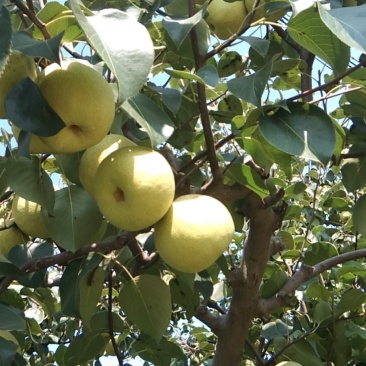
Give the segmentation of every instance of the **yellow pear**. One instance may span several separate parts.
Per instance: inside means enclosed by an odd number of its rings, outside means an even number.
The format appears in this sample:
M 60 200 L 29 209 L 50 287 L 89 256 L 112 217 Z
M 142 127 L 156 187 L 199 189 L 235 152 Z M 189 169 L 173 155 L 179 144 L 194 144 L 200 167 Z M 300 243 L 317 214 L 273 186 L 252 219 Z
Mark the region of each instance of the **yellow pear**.
M 0 239 L 0 254 L 6 257 L 11 249 L 18 244 L 26 244 L 28 239 L 24 233 L 16 226 L 10 226 L 10 222 L 9 224 L 8 221 L 5 227 L 5 220 L 1 220 Z
M 27 200 L 15 194 L 12 204 L 12 215 L 16 224 L 23 232 L 32 237 L 45 238 L 50 237 L 45 225 L 41 212 L 41 205 L 37 203 Z
M 101 212 L 114 226 L 123 230 L 136 231 L 146 228 L 154 224 L 164 216 L 173 201 L 175 190 L 175 184 L 173 172 L 168 162 L 160 153 L 148 148 L 137 146 L 119 148 L 107 156 L 100 165 L 95 175 L 94 184 L 94 196 Z
M 212 0 L 207 7 L 207 13 L 206 22 L 219 39 L 226 39 L 238 31 L 239 31 L 247 15 L 251 12 L 255 0 L 239 0 L 231 2 L 223 0 Z M 264 17 L 265 10 L 263 6 L 265 2 L 262 0 L 259 4 L 252 20 L 254 22 Z M 286 10 L 280 10 L 270 15 L 267 19 L 274 22 L 281 18 L 286 14 Z
M 102 139 L 99 143 L 91 147 L 85 151 L 81 158 L 79 168 L 79 175 L 80 181 L 85 189 L 89 194 L 93 196 L 93 182 L 96 171 L 102 161 L 111 153 L 122 147 L 129 146 L 136 146 L 136 144 L 130 140 L 123 136 L 115 134 L 109 134 Z
M 31 58 L 17 51 L 12 51 L 9 57 L 4 69 L 0 74 L 0 118 L 7 118 L 4 108 L 4 101 L 6 96 L 9 91 L 13 86 L 24 78 L 29 77 L 33 80 L 35 80 L 37 75 L 36 68 L 33 58 Z
M 183 272 L 193 273 L 201 271 L 212 265 L 227 248 L 232 238 L 234 231 L 234 224 L 230 213 L 226 207 L 218 200 L 209 196 L 193 194 L 188 194 L 180 197 L 175 200 L 166 214 L 155 226 L 154 237 L 155 246 L 160 256 L 167 264 L 176 269 Z
M 66 126 L 53 136 L 45 137 L 32 135 L 30 145 L 30 153 L 70 153 L 84 150 L 98 143 L 106 136 L 113 122 L 115 111 L 114 95 L 111 87 L 101 74 L 85 63 L 73 61 L 63 61 L 61 67 L 56 63 L 48 66 L 40 73 L 37 79 L 38 87 L 48 103 L 64 122 Z

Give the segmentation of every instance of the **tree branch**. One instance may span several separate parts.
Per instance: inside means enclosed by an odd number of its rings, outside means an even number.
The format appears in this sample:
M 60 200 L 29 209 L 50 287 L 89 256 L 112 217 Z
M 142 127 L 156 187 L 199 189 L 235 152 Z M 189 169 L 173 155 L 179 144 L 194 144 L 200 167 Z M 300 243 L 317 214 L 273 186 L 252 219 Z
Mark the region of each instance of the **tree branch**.
M 268 299 L 261 299 L 259 302 L 258 315 L 268 316 L 275 309 L 286 306 L 296 290 L 300 285 L 327 270 L 328 270 L 337 265 L 345 263 L 351 260 L 354 260 L 366 257 L 366 249 L 360 249 L 360 250 L 349 252 L 330 258 L 319 263 L 313 267 L 308 266 L 303 264 L 299 270 L 291 277 L 288 280 L 279 292 L 274 296 Z
M 121 249 L 124 246 L 128 244 L 130 240 L 134 239 L 138 232 L 124 232 L 112 240 L 106 242 L 94 243 L 86 246 L 75 252 L 66 251 L 59 254 L 40 258 L 35 258 L 24 264 L 20 269 L 21 273 L 27 274 L 56 265 L 65 265 L 72 260 L 86 255 L 91 252 L 109 253 L 113 250 Z M 16 279 L 16 276 L 7 276 L 0 282 L 0 294 L 6 289 L 8 288 L 12 281 Z
M 17 6 L 17 7 L 22 13 L 26 14 L 31 21 L 39 28 L 45 39 L 50 39 L 51 37 L 44 23 L 27 7 L 19 0 L 11 0 L 12 3 Z
M 206 96 L 205 85 L 196 82 L 198 96 L 197 100 L 201 118 L 201 121 L 205 138 L 208 159 L 210 163 L 210 166 L 213 178 L 215 180 L 222 181 L 222 173 L 220 170 L 216 154 L 215 144 L 211 127 L 209 115 L 207 106 L 206 101 L 207 100 Z M 196 26 L 194 26 L 190 32 L 190 36 L 192 45 L 192 49 L 194 57 L 196 73 L 204 64 L 204 60 L 200 54 L 198 38 Z M 194 15 L 195 7 L 195 0 L 189 0 L 189 17 L 192 17 Z
M 109 335 L 112 343 L 113 349 L 118 361 L 119 366 L 123 366 L 124 362 L 123 363 L 123 358 L 121 354 L 115 339 L 114 336 L 113 315 L 113 299 L 112 295 L 113 291 L 113 282 L 111 273 L 109 271 L 108 276 L 108 319 Z

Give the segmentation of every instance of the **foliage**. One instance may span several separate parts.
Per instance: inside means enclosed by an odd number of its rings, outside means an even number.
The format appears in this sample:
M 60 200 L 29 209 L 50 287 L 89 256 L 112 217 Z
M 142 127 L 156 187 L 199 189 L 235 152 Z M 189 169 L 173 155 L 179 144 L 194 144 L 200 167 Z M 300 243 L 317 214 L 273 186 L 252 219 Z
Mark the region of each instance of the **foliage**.
M 141 232 L 121 232 L 103 218 L 93 198 L 84 191 L 77 174 L 81 154 L 31 156 L 18 145 L 9 129 L 2 129 L 0 167 L 1 218 L 9 218 L 14 193 L 41 205 L 52 239 L 31 238 L 27 245 L 14 246 L 7 258 L 0 255 L 0 365 L 102 365 L 106 357 L 117 356 L 120 366 L 136 358 L 147 365 L 270 365 L 289 360 L 305 365 L 354 365 L 366 362 L 365 292 L 366 288 L 366 197 L 366 76 L 364 14 L 365 5 L 343 7 L 337 2 L 312 4 L 304 9 L 301 2 L 267 4 L 270 12 L 281 6 L 288 13 L 277 23 L 261 21 L 251 28 L 249 16 L 238 32 L 225 41 L 219 41 L 205 23 L 207 3 L 180 0 L 142 1 L 69 0 L 64 4 L 13 0 L 0 3 L 0 78 L 12 50 L 17 50 L 33 59 L 39 70 L 63 57 L 86 60 L 108 80 L 115 91 L 116 113 L 111 132 L 125 135 L 141 145 L 153 147 L 165 156 L 175 172 L 177 196 L 190 192 L 212 195 L 225 203 L 233 215 L 236 230 L 229 249 L 212 266 L 197 274 L 180 273 L 166 265 L 156 254 L 151 227 Z M 47 137 L 64 126 L 56 114 L 49 124 L 39 115 L 47 106 L 34 83 L 26 79 L 15 85 L 5 100 L 5 108 L 11 112 L 13 122 L 20 121 L 22 128 Z M 55 181 L 62 187 L 55 191 Z

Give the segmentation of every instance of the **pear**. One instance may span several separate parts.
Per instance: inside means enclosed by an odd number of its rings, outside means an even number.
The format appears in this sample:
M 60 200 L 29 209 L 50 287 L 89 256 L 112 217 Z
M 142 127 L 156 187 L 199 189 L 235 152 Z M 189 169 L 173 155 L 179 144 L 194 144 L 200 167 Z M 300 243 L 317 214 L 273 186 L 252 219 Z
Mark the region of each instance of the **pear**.
M 0 255 L 6 257 L 11 249 L 15 246 L 19 244 L 26 244 L 29 238 L 27 238 L 25 234 L 16 226 L 10 226 L 11 222 L 6 221 L 2 219 L 0 223 L 1 223 L 0 234 Z
M 167 160 L 159 153 L 149 148 L 137 146 L 122 147 L 108 155 L 101 163 L 95 175 L 94 182 L 94 196 L 101 212 L 111 224 L 120 229 L 131 231 L 141 230 L 151 226 L 163 217 L 168 210 L 173 200 L 175 192 L 175 184 L 173 172 Z
M 96 171 L 102 161 L 111 153 L 122 147 L 129 146 L 136 146 L 136 144 L 130 140 L 123 136 L 115 134 L 109 134 L 102 139 L 99 143 L 91 147 L 85 151 L 80 160 L 79 171 L 79 175 L 80 181 L 84 188 L 89 194 L 93 196 L 93 182 Z
M 36 82 L 42 94 L 48 103 L 64 122 L 66 126 L 53 136 L 45 137 L 32 135 L 30 143 L 30 153 L 71 153 L 84 150 L 100 142 L 106 135 L 111 127 L 115 113 L 114 95 L 111 87 L 101 74 L 85 63 L 74 61 L 64 61 L 60 66 L 54 63 L 46 67 L 37 78 Z
M 7 118 L 4 107 L 4 101 L 7 94 L 12 87 L 23 79 L 29 76 L 32 80 L 36 80 L 37 74 L 36 67 L 33 59 L 17 51 L 12 51 L 9 56 L 8 60 L 2 72 L 0 72 L 0 118 Z
M 15 194 L 12 204 L 12 215 L 17 226 L 26 234 L 31 237 L 46 238 L 50 237 L 50 236 L 44 222 L 41 212 L 41 205 L 37 203 L 27 200 Z
M 214 263 L 218 258 L 227 248 L 231 241 L 234 231 L 234 224 L 230 213 L 226 207 L 219 201 L 213 197 L 195 194 L 182 195 L 174 201 L 165 216 L 155 225 L 154 232 L 154 240 L 157 251 L 163 260 L 172 267 L 180 271 L 190 273 L 200 272 Z

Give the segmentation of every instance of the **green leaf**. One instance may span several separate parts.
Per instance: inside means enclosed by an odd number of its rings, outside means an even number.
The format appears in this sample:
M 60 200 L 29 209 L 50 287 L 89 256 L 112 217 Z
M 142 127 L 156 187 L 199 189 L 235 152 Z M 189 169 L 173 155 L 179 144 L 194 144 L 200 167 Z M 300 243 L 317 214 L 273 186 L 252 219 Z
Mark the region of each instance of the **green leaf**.
M 313 319 L 317 324 L 321 324 L 323 322 L 328 320 L 332 315 L 332 310 L 328 302 L 324 301 L 319 301 L 316 305 L 314 311 Z
M 8 59 L 10 52 L 11 45 L 12 29 L 10 14 L 6 7 L 2 6 L 0 9 L 0 76 L 3 69 Z
M 55 204 L 53 214 L 49 215 L 42 209 L 43 217 L 47 228 L 54 241 L 65 250 L 76 251 L 86 244 L 90 244 L 93 237 L 98 230 L 102 222 L 103 218 L 94 199 L 81 188 L 76 186 L 71 186 L 62 189 L 55 192 Z
M 37 17 L 45 24 L 47 30 L 51 36 L 55 36 L 62 32 L 63 32 L 62 42 L 71 42 L 77 39 L 84 38 L 84 34 L 78 25 L 76 20 L 70 9 L 66 6 L 54 1 L 45 4 L 45 6 L 37 13 Z M 40 30 L 36 27 L 32 34 L 34 38 L 42 39 L 43 36 Z
M 72 340 L 64 355 L 64 364 L 70 366 L 77 366 L 82 365 L 102 355 L 106 344 L 105 338 L 101 334 L 95 333 L 83 333 Z
M 178 79 L 182 79 L 193 80 L 198 82 L 204 85 L 206 85 L 205 81 L 202 78 L 195 74 L 189 72 L 177 70 L 165 69 L 164 71 L 169 75 Z
M 364 21 L 364 12 L 365 6 L 358 6 L 326 10 L 320 3 L 318 7 L 321 19 L 334 34 L 338 38 L 350 47 L 355 49 L 363 53 L 366 53 L 366 25 Z
M 303 366 L 323 366 L 323 363 L 315 349 L 308 341 L 304 339 L 294 343 L 288 348 L 284 351 L 283 355 L 287 357 L 292 361 L 300 363 Z
M 169 287 L 160 277 L 145 274 L 132 279 L 124 285 L 119 295 L 119 301 L 122 311 L 124 311 L 128 319 L 139 327 L 145 333 L 151 336 L 157 343 L 161 339 L 169 324 L 171 313 L 171 299 Z
M 201 21 L 202 17 L 202 9 L 192 16 L 193 17 L 177 20 L 163 17 L 162 24 L 168 33 L 170 37 L 174 42 L 178 48 L 179 48 L 183 41 L 187 36 L 193 27 Z
M 328 301 L 333 292 L 329 291 L 326 287 L 317 282 L 312 282 L 307 288 L 305 293 L 306 293 L 307 298 L 313 298 L 317 300 L 319 300 Z
M 80 300 L 80 294 L 77 280 L 79 272 L 83 263 L 83 259 L 75 259 L 67 265 L 65 270 L 62 275 L 59 288 L 61 301 L 61 310 L 64 315 L 73 317 L 80 318 L 79 308 Z
M 366 228 L 365 224 L 366 220 L 366 195 L 361 195 L 363 196 L 359 197 L 355 204 L 353 208 L 352 217 L 354 228 L 357 232 L 358 232 L 364 237 L 366 237 Z
M 271 74 L 272 66 L 272 62 L 268 62 L 265 66 L 252 75 L 247 76 L 243 76 L 229 80 L 227 84 L 229 91 L 236 96 L 258 107 L 260 107 L 262 103 L 261 97 L 266 87 L 268 81 Z
M 6 179 L 10 187 L 20 196 L 26 199 L 40 204 L 46 210 L 52 214 L 55 200 L 55 195 L 52 182 L 46 171 L 41 168 L 40 161 L 37 156 L 32 156 L 30 159 L 23 157 L 12 156 L 8 158 L 6 165 Z
M 348 65 L 350 57 L 350 52 L 349 43 L 344 43 L 338 38 L 338 33 L 334 34 L 329 29 L 323 22 L 318 13 L 312 8 L 302 12 L 289 20 L 287 29 L 290 36 L 299 44 L 329 64 L 337 75 L 342 74 L 346 69 Z M 341 8 L 343 12 L 345 9 Z
M 284 285 L 287 281 L 288 277 L 285 272 L 279 269 L 278 268 L 271 276 L 261 287 L 260 290 L 260 294 L 262 298 L 266 299 L 271 297 L 275 295 Z
M 112 319 L 113 325 L 113 331 L 120 333 L 124 332 L 127 328 L 122 317 L 118 314 L 114 312 L 110 313 L 106 310 L 105 311 L 101 311 L 94 314 L 91 318 L 89 322 L 90 327 L 91 331 L 98 332 L 98 333 L 109 332 L 110 328 L 110 321 L 109 316 L 110 314 Z
M 228 51 L 223 54 L 220 58 L 217 68 L 219 77 L 226 77 L 231 75 L 235 73 L 241 69 L 243 61 L 241 56 L 238 52 L 234 51 Z
M 366 294 L 363 292 L 359 290 L 355 289 L 350 289 L 344 293 L 335 308 L 335 313 L 339 316 L 345 312 L 350 311 L 357 311 L 357 307 L 358 309 L 366 300 Z
M 270 340 L 274 338 L 279 335 L 283 335 L 286 336 L 290 334 L 291 332 L 291 327 L 280 319 L 276 319 L 275 321 L 270 322 L 263 325 L 261 332 L 261 336 L 266 339 Z
M 132 344 L 136 357 L 137 355 L 145 360 L 150 362 L 154 365 L 165 366 L 170 366 L 173 359 L 182 360 L 185 366 L 187 361 L 186 356 L 180 347 L 175 343 L 163 339 L 158 343 L 157 343 L 150 339 L 145 335 L 141 335 L 141 337 Z
M 287 153 L 299 156 L 326 164 L 332 156 L 335 144 L 335 133 L 333 123 L 331 119 L 325 111 L 314 105 L 299 102 L 287 103 L 290 113 L 282 108 L 272 115 L 260 115 L 259 120 L 259 129 L 265 139 L 276 148 Z
M 22 273 L 19 268 L 0 253 L 0 274 L 1 276 L 5 276 L 22 275 Z
M 249 36 L 240 36 L 242 37 L 238 37 L 238 38 L 243 40 L 249 44 L 258 54 L 264 58 L 265 58 L 268 52 L 270 45 L 270 41 L 266 39 L 262 39 L 257 37 Z
M 360 158 L 345 159 L 341 169 L 342 177 L 342 182 L 347 190 L 349 192 L 353 192 L 364 187 L 366 184 L 366 157 L 358 157 Z
M 205 65 L 199 69 L 196 73 L 198 77 L 199 77 L 209 86 L 214 87 L 218 84 L 219 80 L 217 70 L 213 65 Z
M 333 244 L 325 242 L 316 242 L 318 243 L 311 244 L 306 250 L 304 254 L 304 263 L 311 266 L 338 255 L 337 249 L 336 248 Z
M 169 116 L 152 100 L 143 94 L 137 94 L 137 95 L 129 99 L 123 103 L 122 108 L 143 127 L 149 136 L 153 147 L 166 141 L 170 137 L 174 130 L 174 125 Z
M 153 44 L 147 29 L 135 19 L 130 16 L 126 13 L 115 9 L 104 9 L 96 13 L 96 15 L 85 17 L 77 0 L 70 0 L 70 5 L 79 24 L 83 30 L 88 41 L 95 50 L 104 61 L 116 78 L 118 82 L 118 101 L 122 102 L 136 94 L 145 83 L 154 59 L 154 53 Z M 118 42 L 116 42 L 115 35 L 118 35 Z
M 23 312 L 11 306 L 10 306 L 0 303 L 0 330 L 14 330 L 25 331 L 26 325 L 25 317 Z
M 79 168 L 80 160 L 82 155 L 82 151 L 70 154 L 59 154 L 55 155 L 57 165 L 61 174 L 65 177 L 71 182 L 81 187 L 82 185 L 80 181 L 79 174 Z
M 172 301 L 174 303 L 182 306 L 187 313 L 187 318 L 192 318 L 195 314 L 197 309 L 200 304 L 199 296 L 197 291 L 192 290 L 185 282 L 179 280 L 179 278 L 174 278 L 169 281 L 169 285 L 171 293 Z
M 35 57 L 43 57 L 48 59 L 54 62 L 60 63 L 60 53 L 59 51 L 63 34 L 61 33 L 54 37 L 50 39 L 41 41 L 37 40 L 32 37 L 26 32 L 22 31 L 18 31 L 13 34 L 12 45 L 14 49 L 19 51 L 28 56 Z
M 96 310 L 96 306 L 100 300 L 101 294 L 103 287 L 105 275 L 105 271 L 101 267 L 97 267 L 97 268 L 81 278 L 79 282 L 80 290 L 80 297 L 79 312 L 83 320 L 88 322 Z
M 151 85 L 148 85 L 148 88 L 159 94 L 161 97 L 163 102 L 168 109 L 172 112 L 174 116 L 176 116 L 179 110 L 181 105 L 182 97 L 181 93 L 177 90 L 169 88 L 165 88 Z
M 29 78 L 25 78 L 10 89 L 6 96 L 4 105 L 5 107 L 6 114 L 13 124 L 25 131 L 40 136 L 45 137 L 54 135 L 64 128 L 65 124 L 55 111 L 51 108 L 35 83 Z
M 265 186 L 263 181 L 260 176 L 247 165 L 237 163 L 233 163 L 228 169 L 226 173 L 227 176 L 236 182 L 246 187 L 258 195 L 262 198 L 266 197 L 269 193 Z
M 12 365 L 12 361 L 13 361 L 16 354 L 17 353 L 18 345 L 11 341 L 7 340 L 0 335 L 0 365 L 4 366 L 7 365 Z M 0 21 L 1 23 L 1 18 Z

